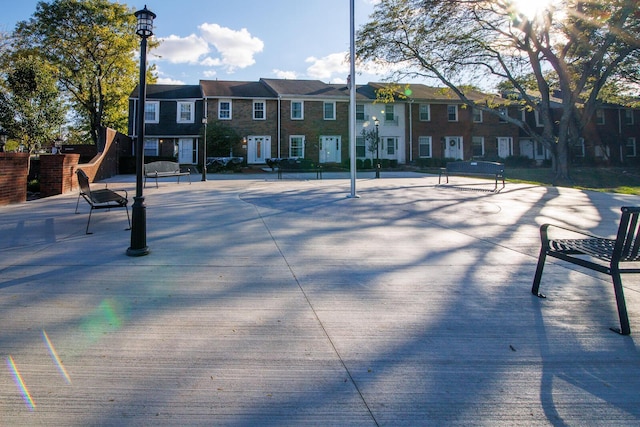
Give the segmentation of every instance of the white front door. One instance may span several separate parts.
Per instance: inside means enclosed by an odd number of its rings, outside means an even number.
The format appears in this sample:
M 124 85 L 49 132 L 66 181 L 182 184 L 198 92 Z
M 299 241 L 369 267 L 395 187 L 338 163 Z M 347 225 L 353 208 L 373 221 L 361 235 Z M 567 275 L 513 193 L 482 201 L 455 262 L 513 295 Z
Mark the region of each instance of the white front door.
M 513 155 L 513 139 L 510 137 L 498 137 L 497 141 L 498 143 L 498 157 L 502 158 L 506 158 Z
M 190 138 L 179 139 L 178 156 L 178 163 L 183 164 L 197 164 L 197 156 L 196 151 L 194 148 L 194 140 Z
M 249 136 L 247 142 L 247 160 L 248 164 L 262 164 L 266 163 L 266 159 L 271 157 L 271 143 L 270 136 Z
M 341 136 L 320 136 L 320 163 L 341 163 Z
M 456 136 L 449 136 L 445 138 L 445 158 L 449 158 L 457 160 L 464 160 L 463 147 L 462 137 Z

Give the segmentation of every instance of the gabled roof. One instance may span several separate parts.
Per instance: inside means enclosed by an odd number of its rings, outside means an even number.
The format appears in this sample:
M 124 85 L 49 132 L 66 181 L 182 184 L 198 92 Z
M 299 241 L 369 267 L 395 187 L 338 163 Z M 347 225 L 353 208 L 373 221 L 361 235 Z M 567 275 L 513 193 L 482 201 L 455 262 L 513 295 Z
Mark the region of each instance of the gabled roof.
M 318 80 L 297 80 L 275 79 L 267 79 L 261 78 L 260 82 L 267 86 L 275 93 L 282 97 L 295 98 L 308 98 L 331 99 L 345 99 L 345 94 L 333 85 L 330 85 Z
M 368 85 L 357 85 L 356 90 L 356 102 L 362 102 L 371 101 L 375 100 L 375 94 Z M 342 93 L 344 97 L 350 98 L 350 88 L 344 84 L 331 84 L 334 88 Z
M 202 91 L 200 85 L 173 85 L 152 84 L 147 85 L 146 94 L 146 99 L 202 99 L 203 97 Z M 137 99 L 139 87 L 138 85 L 131 94 L 129 98 Z
M 226 98 L 276 98 L 276 94 L 260 82 L 242 81 L 201 80 L 200 83 L 205 97 Z

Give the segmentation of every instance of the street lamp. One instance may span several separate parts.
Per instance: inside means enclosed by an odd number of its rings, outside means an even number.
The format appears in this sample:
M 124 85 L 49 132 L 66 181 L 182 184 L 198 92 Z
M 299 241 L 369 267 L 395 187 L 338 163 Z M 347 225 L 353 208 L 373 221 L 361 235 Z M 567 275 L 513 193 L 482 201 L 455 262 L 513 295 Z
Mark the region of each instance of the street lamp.
M 0 131 L 0 152 L 4 152 L 5 150 L 5 146 L 7 142 L 8 137 L 8 133 L 5 129 L 1 128 Z
M 206 181 L 206 175 L 207 169 L 206 171 L 207 163 L 207 143 L 206 139 L 207 129 L 207 122 L 208 120 L 206 116 L 202 118 L 202 123 L 204 126 L 203 152 L 203 161 L 202 176 L 201 181 Z M 205 103 L 205 107 L 206 109 L 206 105 Z
M 148 10 L 145 4 L 145 8 L 134 13 L 137 19 L 136 34 L 141 37 L 140 50 L 140 62 L 139 95 L 137 125 L 137 138 L 135 147 L 136 151 L 136 193 L 132 207 L 131 245 L 126 252 L 128 256 L 143 256 L 149 254 L 149 249 L 146 243 L 146 206 L 144 205 L 143 186 L 144 148 L 145 114 L 146 86 L 146 60 L 147 38 L 153 36 L 153 20 L 157 17 L 154 13 Z
M 375 126 L 376 149 L 376 178 L 380 178 L 380 167 L 381 167 L 379 159 L 379 151 L 380 147 L 379 134 L 379 120 L 374 116 L 373 118 Z
M 57 137 L 54 141 L 55 154 L 61 154 L 62 145 L 64 141 L 59 137 Z

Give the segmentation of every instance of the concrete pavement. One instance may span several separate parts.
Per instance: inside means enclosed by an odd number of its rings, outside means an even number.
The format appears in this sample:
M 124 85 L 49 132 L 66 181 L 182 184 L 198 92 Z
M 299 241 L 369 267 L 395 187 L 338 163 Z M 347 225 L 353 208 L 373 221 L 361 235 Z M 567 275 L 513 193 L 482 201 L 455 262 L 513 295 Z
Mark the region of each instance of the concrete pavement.
M 125 256 L 130 241 L 124 211 L 95 211 L 91 223 L 92 236 L 84 233 L 89 207 L 81 200 L 81 214 L 74 215 L 77 194 L 68 194 L 0 208 L 0 354 L 5 362 L 0 372 L 0 425 L 200 425 L 249 426 L 320 425 L 324 426 L 509 425 L 639 425 L 640 417 L 640 353 L 635 343 L 640 330 L 640 277 L 623 276 L 632 332 L 624 338 L 607 330 L 618 322 L 610 278 L 551 260 L 546 268 L 541 288 L 549 297 L 542 301 L 529 293 L 539 247 L 538 225 L 548 221 L 611 235 L 616 231 L 621 205 L 640 205 L 639 197 L 513 184 L 497 194 L 477 190 L 493 187 L 486 181 L 454 177 L 453 184 L 465 184 L 463 189 L 437 186 L 437 177 L 409 173 L 385 174 L 377 180 L 363 174 L 356 186 L 359 198 L 348 198 L 350 183 L 347 175 L 325 173 L 325 180 L 275 179 L 275 174 L 210 174 L 207 182 L 177 183 L 167 179 L 146 188 L 148 256 L 135 258 Z M 109 188 L 134 190 L 134 176 L 118 176 L 108 181 Z

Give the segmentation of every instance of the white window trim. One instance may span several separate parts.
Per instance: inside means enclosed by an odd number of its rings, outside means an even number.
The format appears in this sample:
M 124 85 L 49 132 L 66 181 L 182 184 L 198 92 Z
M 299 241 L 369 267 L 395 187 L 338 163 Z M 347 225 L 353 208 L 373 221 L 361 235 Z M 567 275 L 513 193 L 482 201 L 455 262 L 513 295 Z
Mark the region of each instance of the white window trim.
M 432 121 L 431 120 L 431 113 L 430 108 L 431 104 L 420 104 L 418 111 L 418 117 L 419 121 L 428 122 Z M 427 113 L 428 117 L 426 120 L 422 118 L 421 112 L 421 108 L 424 106 L 426 106 Z
M 304 101 L 291 101 L 291 120 L 304 120 Z M 295 103 L 299 103 L 300 105 L 300 110 L 301 116 L 299 117 L 294 117 L 293 114 L 293 104 Z
M 507 123 L 507 122 L 506 118 L 509 117 L 508 112 L 508 107 L 501 107 L 498 109 L 499 117 L 499 123 Z
M 447 105 L 447 116 L 448 122 L 458 122 L 459 120 L 458 109 L 458 105 L 452 104 L 454 105 L 451 104 Z M 449 113 L 449 108 L 451 107 L 455 108 L 455 118 L 453 119 L 450 118 Z
M 535 110 L 534 113 L 536 125 L 536 127 L 544 127 L 544 125 L 541 120 L 540 114 L 538 110 Z
M 419 136 L 418 139 L 418 154 L 419 158 L 432 158 L 433 156 L 433 140 L 432 136 Z M 427 156 L 421 156 L 420 153 L 421 140 L 422 140 L 426 138 L 429 142 L 429 155 Z
M 219 100 L 218 101 L 218 119 L 221 120 L 231 120 L 232 118 L 232 114 L 233 104 L 231 99 L 221 99 Z M 229 117 L 222 117 L 221 112 L 222 114 L 221 104 L 223 103 L 228 103 L 229 105 Z
M 485 138 L 481 136 L 474 136 L 476 137 L 472 137 L 471 142 L 472 156 L 473 154 L 474 142 L 474 138 L 478 138 L 480 139 L 481 149 L 481 157 L 484 157 L 485 155 Z
M 143 152 L 145 152 L 145 155 L 154 156 L 158 156 L 159 154 L 159 140 L 156 138 L 145 138 L 144 141 Z M 148 150 L 154 150 L 156 154 L 146 154 L 147 149 Z
M 333 102 L 329 101 L 324 101 L 323 104 L 323 119 L 326 120 L 336 120 L 337 113 L 336 112 L 336 103 L 334 100 Z M 326 110 L 325 106 L 330 103 L 333 107 L 332 112 L 333 110 L 333 117 L 327 117 L 326 114 Z
M 633 149 L 633 153 L 631 154 L 626 154 L 626 157 L 630 157 L 634 158 L 637 157 L 637 151 L 636 138 L 634 137 L 629 137 L 626 142 L 626 146 L 627 148 L 632 147 Z
M 625 109 L 624 117 L 624 121 L 625 125 L 630 126 L 634 125 L 635 120 L 634 119 L 634 110 L 630 109 Z
M 145 123 L 154 124 L 160 123 L 159 122 L 159 118 L 160 102 L 158 101 L 145 101 L 145 110 L 144 114 L 145 118 Z M 151 120 L 147 120 L 146 115 L 146 106 L 149 105 L 155 105 L 155 118 Z
M 176 108 L 177 106 L 177 112 L 176 123 L 194 123 L 195 117 L 195 102 L 193 101 L 177 101 Z M 182 120 L 181 117 L 181 105 L 190 105 L 190 118 L 186 120 Z
M 266 120 L 267 114 L 267 109 L 266 100 L 254 100 L 252 103 L 252 108 L 253 112 L 252 114 L 253 120 Z M 258 111 L 262 111 L 263 115 L 263 117 L 261 118 L 257 118 L 256 116 L 256 112 Z M 261 110 L 257 110 L 256 107 L 257 104 L 261 104 L 263 105 L 263 109 Z
M 305 156 L 305 146 L 306 144 L 304 135 L 291 135 L 289 138 L 289 153 L 290 157 L 301 158 L 302 160 Z M 292 143 L 294 138 L 298 138 L 301 139 L 302 143 L 301 150 L 302 148 L 302 154 L 299 156 L 292 156 L 291 151 L 292 153 Z
M 595 115 L 596 113 L 596 125 L 604 125 L 606 124 L 605 113 L 603 109 L 597 109 Z
M 472 117 L 473 123 L 483 123 L 483 111 L 479 109 L 475 108 L 477 109 L 473 109 L 473 112 Z M 476 113 L 480 114 L 479 115 L 479 120 L 476 120 Z

